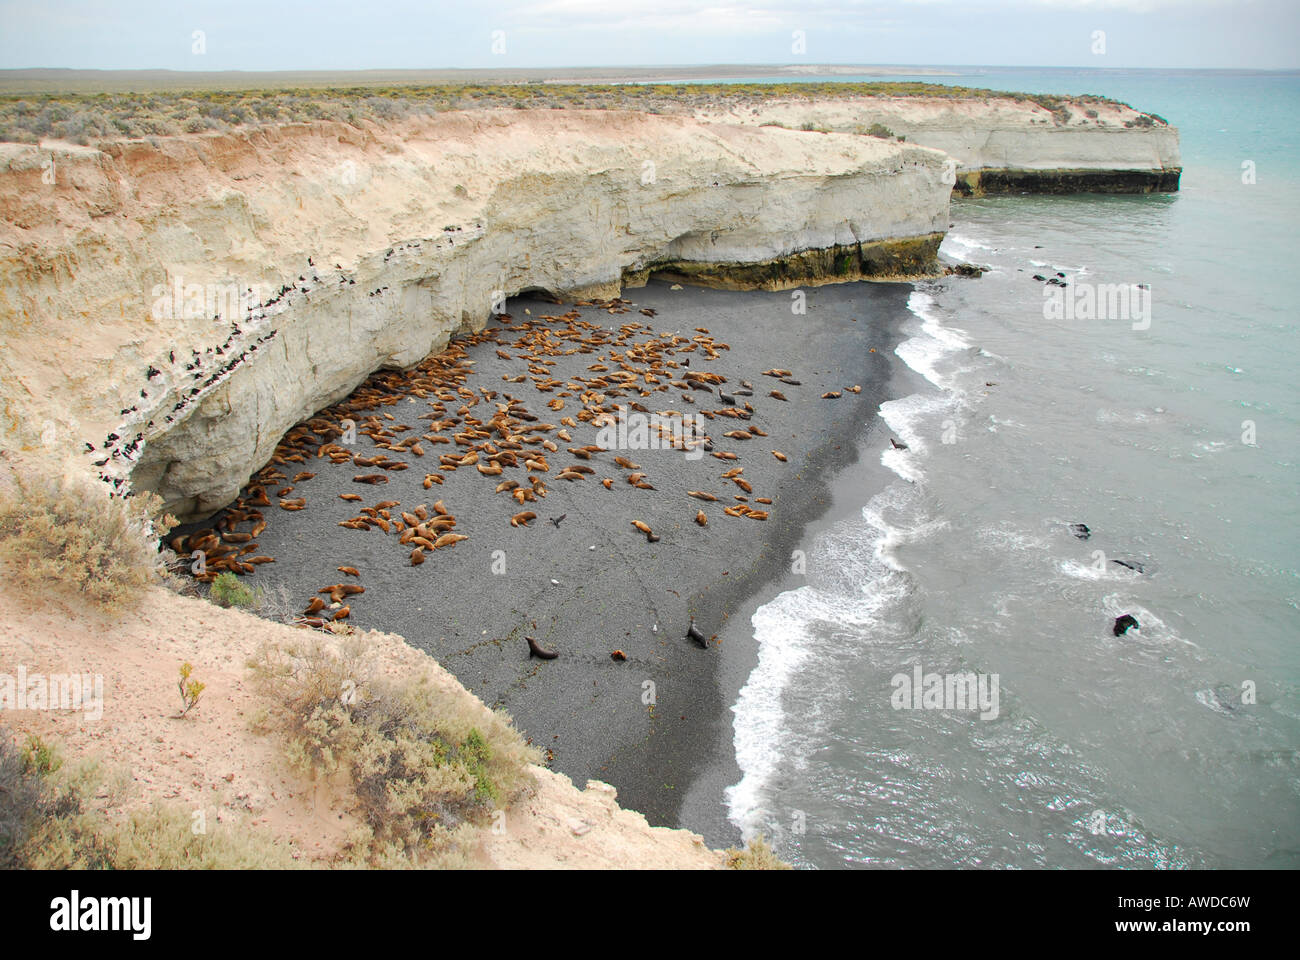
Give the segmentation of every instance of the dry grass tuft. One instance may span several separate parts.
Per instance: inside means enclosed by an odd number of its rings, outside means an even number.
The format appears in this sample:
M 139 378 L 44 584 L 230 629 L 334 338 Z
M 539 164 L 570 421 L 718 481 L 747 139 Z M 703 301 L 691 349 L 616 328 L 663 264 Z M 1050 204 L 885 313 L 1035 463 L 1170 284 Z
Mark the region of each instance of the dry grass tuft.
M 792 870 L 791 865 L 779 859 L 760 833 L 750 841 L 743 850 L 731 848 L 725 851 L 728 868 L 738 870 Z
M 538 758 L 501 714 L 484 715 L 476 700 L 439 689 L 424 675 L 398 683 L 368 676 L 364 639 L 352 636 L 333 641 L 319 636 L 293 648 L 265 648 L 251 665 L 259 682 L 281 707 L 266 725 L 279 728 L 288 740 L 287 755 L 295 766 L 314 777 L 340 781 L 354 793 L 364 826 L 349 842 L 348 853 L 354 865 L 380 867 L 449 867 L 466 865 L 465 837 L 495 809 L 503 808 L 531 781 L 526 766 Z
M 159 579 L 163 569 L 156 542 L 176 522 L 170 517 L 160 517 L 161 500 L 150 492 L 128 498 L 105 497 L 101 492 L 79 485 L 15 478 L 16 491 L 0 493 L 0 560 L 7 561 L 13 582 L 29 590 L 44 590 L 54 583 L 75 591 L 85 599 L 111 612 L 133 604 L 147 585 Z
M 94 762 L 65 766 L 57 750 L 33 736 L 20 748 L 9 733 L 0 728 L 0 869 L 261 869 L 294 867 L 293 852 L 261 835 L 225 825 L 208 824 L 196 834 L 191 813 L 176 806 L 154 806 L 134 812 L 124 819 L 114 819 L 91 807 L 92 798 L 113 804 L 121 791 L 122 781 Z

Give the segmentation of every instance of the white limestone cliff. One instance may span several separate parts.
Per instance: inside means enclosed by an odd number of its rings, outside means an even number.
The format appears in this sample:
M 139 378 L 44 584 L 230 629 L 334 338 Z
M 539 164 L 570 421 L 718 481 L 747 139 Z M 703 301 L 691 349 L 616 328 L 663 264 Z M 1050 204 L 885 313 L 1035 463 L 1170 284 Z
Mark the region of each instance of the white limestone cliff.
M 985 171 L 1021 171 L 1040 175 L 1027 182 L 1041 189 L 1044 174 L 1088 171 L 1109 177 L 1113 188 L 1122 188 L 1126 180 L 1133 188 L 1176 189 L 1181 165 L 1178 131 L 1161 120 L 1116 102 L 1064 100 L 1064 110 L 1055 113 L 1036 101 L 992 95 L 984 99 L 928 97 L 782 98 L 755 105 L 721 105 L 697 111 L 698 119 L 752 125 L 776 124 L 791 128 L 865 134 L 876 125 L 907 141 L 943 150 L 955 160 L 958 176 L 977 185 Z
M 456 113 L 360 128 L 330 123 L 263 128 L 238 134 L 168 138 L 57 152 L 50 177 L 46 149 L 4 145 L 0 170 L 0 376 L 0 445 L 73 471 L 94 472 L 108 434 L 143 443 L 97 472 L 158 491 L 180 517 L 200 517 L 228 503 L 289 427 L 351 391 L 375 369 L 407 367 L 444 346 L 456 331 L 481 329 L 499 298 L 534 288 L 580 295 L 612 295 L 656 264 L 750 265 L 758 274 L 742 281 L 781 286 L 763 267 L 819 251 L 874 252 L 873 271 L 890 273 L 890 244 L 905 251 L 897 273 L 932 257 L 946 224 L 952 167 L 939 151 L 853 135 L 827 135 L 623 112 L 541 110 Z M 233 370 L 209 386 L 207 373 L 254 347 Z M 259 307 L 287 283 L 299 287 L 268 307 Z M 818 283 L 824 264 L 802 264 L 807 280 Z M 237 316 L 241 333 L 217 356 L 206 349 L 226 344 Z M 203 366 L 186 371 L 197 349 Z

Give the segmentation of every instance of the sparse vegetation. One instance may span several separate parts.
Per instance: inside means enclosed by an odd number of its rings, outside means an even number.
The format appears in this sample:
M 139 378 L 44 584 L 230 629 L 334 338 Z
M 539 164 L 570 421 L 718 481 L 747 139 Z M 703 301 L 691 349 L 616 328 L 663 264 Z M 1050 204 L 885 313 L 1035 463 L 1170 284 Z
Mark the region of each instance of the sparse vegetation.
M 1095 104 L 1116 102 L 1097 96 L 1063 97 L 914 82 L 879 81 L 850 83 L 835 82 L 656 84 L 448 84 L 267 90 L 202 90 L 119 93 L 29 93 L 0 96 L 0 140 L 28 143 L 51 137 L 81 143 L 174 134 L 232 130 L 251 126 L 325 120 L 359 126 L 364 120 L 381 121 L 465 109 L 626 109 L 654 113 L 673 113 L 706 108 L 745 109 L 776 99 L 817 99 L 858 97 L 968 99 L 1004 98 L 1035 103 L 1054 113 L 1061 123 L 1070 116 L 1065 103 Z
M 397 683 L 380 678 L 368 680 L 363 641 L 349 636 L 335 646 L 319 637 L 292 649 L 266 648 L 251 665 L 257 678 L 280 708 L 263 722 L 287 738 L 287 757 L 303 772 L 322 779 L 342 778 L 354 792 L 364 826 L 349 841 L 348 855 L 360 866 L 463 866 L 462 838 L 496 806 L 506 805 L 528 782 L 527 764 L 537 760 L 536 751 L 526 746 L 504 717 L 494 714 L 484 718 L 471 698 L 437 690 L 426 676 Z
M 13 582 L 29 590 L 47 590 L 51 584 L 63 585 L 89 601 L 111 612 L 131 605 L 147 585 L 159 578 L 163 571 L 156 543 L 175 522 L 174 517 L 160 517 L 161 500 L 149 492 L 128 498 L 106 497 L 100 492 L 76 485 L 15 478 L 16 490 L 0 495 L 0 559 L 7 562 Z
M 180 678 L 177 684 L 183 707 L 179 716 L 184 717 L 197 705 L 206 686 L 205 684 L 195 679 L 191 679 L 193 668 L 192 663 L 185 662 L 179 670 Z
M 731 848 L 725 851 L 727 868 L 737 870 L 792 870 L 791 865 L 779 859 L 760 833 L 750 841 L 743 850 Z
M 247 586 L 232 572 L 226 571 L 217 575 L 211 586 L 210 595 L 211 599 L 220 606 L 248 608 L 253 606 L 258 599 L 252 589 Z
M 868 136 L 886 139 L 893 139 L 895 135 L 892 130 L 880 123 L 873 123 L 866 131 L 866 135 Z
M 220 825 L 196 834 L 190 813 L 178 807 L 153 805 L 116 820 L 98 808 L 111 806 L 121 792 L 123 781 L 94 762 L 65 765 L 55 748 L 32 736 L 24 748 L 16 745 L 10 732 L 0 729 L 0 869 L 244 869 L 293 867 L 296 863 L 288 849 L 274 844 L 263 834 Z

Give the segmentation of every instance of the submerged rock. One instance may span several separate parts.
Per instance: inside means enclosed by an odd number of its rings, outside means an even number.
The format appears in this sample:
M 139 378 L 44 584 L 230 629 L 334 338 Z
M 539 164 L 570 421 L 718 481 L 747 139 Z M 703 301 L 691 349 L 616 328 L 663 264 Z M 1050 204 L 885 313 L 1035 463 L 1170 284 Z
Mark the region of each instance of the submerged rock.
M 1113 627 L 1113 632 L 1115 636 L 1122 636 L 1130 629 L 1140 629 L 1140 625 L 1136 618 L 1129 614 L 1125 614 L 1116 618 Z

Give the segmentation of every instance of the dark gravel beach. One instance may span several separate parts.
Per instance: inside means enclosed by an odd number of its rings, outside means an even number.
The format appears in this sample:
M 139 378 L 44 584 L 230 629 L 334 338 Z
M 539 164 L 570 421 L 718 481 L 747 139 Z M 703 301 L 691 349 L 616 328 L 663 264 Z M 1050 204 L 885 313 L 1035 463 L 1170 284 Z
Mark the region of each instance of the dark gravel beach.
M 484 477 L 472 467 L 444 472 L 445 484 L 425 490 L 421 482 L 443 453 L 465 453 L 465 446 L 432 446 L 424 457 L 392 455 L 412 465 L 375 487 L 353 483 L 354 475 L 371 471 L 314 458 L 282 468 L 291 476 L 301 468 L 317 474 L 294 487 L 308 505 L 296 513 L 269 507 L 257 552 L 276 558 L 246 580 L 251 586 L 284 587 L 303 608 L 322 586 L 350 580 L 335 568 L 355 566 L 366 592 L 351 599 L 351 624 L 400 634 L 435 657 L 488 705 L 504 709 L 559 770 L 580 785 L 594 777 L 616 785 L 622 805 L 640 811 L 654 824 L 676 826 L 687 789 L 708 764 L 714 779 L 725 780 L 735 679 L 753 659 L 746 617 L 731 619 L 755 594 L 783 579 L 806 523 L 827 511 L 829 478 L 858 457 L 858 441 L 887 393 L 897 362 L 893 354 L 911 285 L 855 283 L 806 289 L 807 315 L 792 314 L 793 292 L 721 291 L 654 284 L 623 293 L 633 306 L 624 314 L 584 306 L 582 319 L 610 328 L 639 322 L 658 335 L 677 333 L 686 344 L 703 327 L 722 348 L 711 361 L 702 351 L 666 356 L 691 363 L 678 369 L 722 375 L 727 394 L 753 383 L 750 420 L 717 417 L 705 423 L 715 451 L 733 451 L 739 459 L 693 458 L 675 449 L 615 449 L 581 461 L 565 449 L 596 443 L 597 429 L 585 421 L 568 430 L 574 440 L 550 455 L 545 498 L 522 506 L 495 487 L 502 479 L 530 480 L 523 467 Z M 442 500 L 468 540 L 432 552 L 416 567 L 395 534 L 340 528 L 337 523 L 382 500 L 400 500 L 396 512 Z M 468 389 L 508 392 L 542 422 L 557 424 L 583 408 L 575 393 L 560 412 L 547 407 L 565 388 L 540 393 L 532 382 L 502 382 L 528 372 L 523 349 L 502 360 L 496 348 L 521 336 L 506 330 L 495 342 L 470 346 Z M 608 346 L 598 353 L 551 354 L 549 376 L 561 381 L 593 376 L 592 363 L 618 370 Z M 729 406 L 717 396 L 691 390 L 693 406 L 675 389 L 627 399 L 688 414 Z M 375 410 L 419 431 L 427 429 L 428 400 L 414 396 Z M 506 306 L 516 325 L 571 308 L 521 297 Z M 723 514 L 738 494 L 769 515 L 767 521 Z M 654 489 L 632 487 L 615 454 L 634 461 Z M 569 464 L 590 465 L 595 473 L 570 483 L 556 477 Z M 559 653 L 555 660 L 530 659 L 526 636 Z M 711 644 L 705 650 L 684 636 L 692 615 Z M 707 830 L 712 843 L 730 839 L 720 811 Z M 736 466 L 753 489 L 749 495 L 721 474 Z M 745 441 L 721 436 L 753 425 L 768 433 Z M 529 527 L 511 527 L 510 517 L 523 509 L 538 514 Z M 361 456 L 385 453 L 361 435 L 353 452 Z M 772 368 L 789 370 L 799 386 L 762 374 Z M 486 422 L 495 405 L 484 400 L 471 413 Z M 653 544 L 631 522 L 642 521 L 661 539 Z M 712 492 L 716 503 L 691 498 L 687 490 Z M 339 494 L 362 494 L 364 503 L 344 503 Z M 698 509 L 709 517 L 705 528 L 694 522 Z M 730 677 L 724 685 L 719 670 L 725 657 Z

